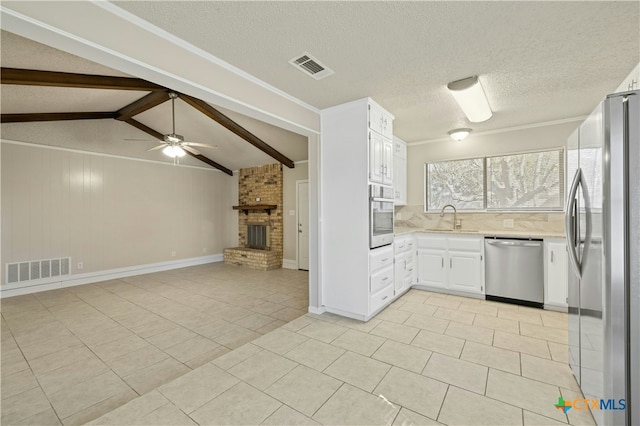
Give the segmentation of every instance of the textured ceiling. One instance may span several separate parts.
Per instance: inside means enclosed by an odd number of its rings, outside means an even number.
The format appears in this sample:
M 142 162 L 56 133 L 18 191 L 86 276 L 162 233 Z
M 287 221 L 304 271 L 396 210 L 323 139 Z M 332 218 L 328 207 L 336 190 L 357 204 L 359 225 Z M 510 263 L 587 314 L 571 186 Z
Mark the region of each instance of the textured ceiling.
M 160 144 L 157 140 L 125 123 L 110 119 L 77 121 L 20 123 L 2 123 L 2 138 L 12 140 L 50 145 L 167 162 L 173 162 L 159 151 L 146 152 L 150 148 Z M 2 113 L 22 113 L 115 111 L 147 94 L 149 92 L 10 85 L 3 85 L 0 106 Z M 189 141 L 218 145 L 217 149 L 197 148 L 202 154 L 232 170 L 276 162 L 272 158 L 178 99 L 176 103 L 176 132 L 182 135 Z M 105 75 L 128 76 L 117 71 L 4 31 L 1 31 L 1 65 L 6 67 Z M 222 108 L 216 108 L 270 145 L 294 161 L 307 160 L 307 138 L 288 131 Z M 166 102 L 134 117 L 138 121 L 163 134 L 171 133 L 171 102 Z M 181 162 L 189 165 L 210 167 L 195 159 L 186 157 Z M 139 141 L 128 141 L 124 139 L 144 139 Z
M 447 131 L 456 127 L 471 127 L 476 131 L 486 131 L 585 115 L 607 94 L 614 90 L 640 60 L 640 2 L 453 2 L 322 2 L 309 1 L 295 2 L 119 1 L 113 3 L 278 88 L 318 108 L 324 108 L 369 95 L 396 116 L 395 134 L 408 141 L 428 140 L 445 136 Z M 495 113 L 492 119 L 484 123 L 470 125 L 446 90 L 447 82 L 478 74 Z M 287 61 L 306 50 L 336 72 L 333 76 L 317 81 L 293 68 Z

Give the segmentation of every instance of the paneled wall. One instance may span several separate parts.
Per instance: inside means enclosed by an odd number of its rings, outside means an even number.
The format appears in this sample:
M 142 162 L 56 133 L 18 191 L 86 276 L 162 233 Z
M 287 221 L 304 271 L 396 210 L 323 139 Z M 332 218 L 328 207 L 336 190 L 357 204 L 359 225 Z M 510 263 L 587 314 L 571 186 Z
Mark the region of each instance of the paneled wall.
M 73 273 L 88 273 L 118 268 L 219 254 L 225 246 L 233 245 L 227 225 L 233 222 L 232 204 L 237 180 L 217 171 L 200 168 L 184 167 L 39 146 L 3 142 L 1 148 L 2 284 L 6 263 L 71 256 Z M 77 268 L 79 261 L 84 265 L 82 271 Z

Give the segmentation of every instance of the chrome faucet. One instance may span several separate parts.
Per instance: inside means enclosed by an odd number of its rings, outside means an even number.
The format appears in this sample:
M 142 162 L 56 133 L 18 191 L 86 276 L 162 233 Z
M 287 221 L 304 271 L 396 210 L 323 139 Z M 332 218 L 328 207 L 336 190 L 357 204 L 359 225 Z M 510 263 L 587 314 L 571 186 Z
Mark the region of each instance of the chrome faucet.
M 453 228 L 451 229 L 457 229 L 459 226 L 457 220 L 457 212 L 456 207 L 450 204 L 446 204 L 442 209 L 440 215 L 440 217 L 443 217 L 445 213 L 445 209 L 448 207 L 450 207 L 452 208 L 454 213 L 453 222 Z

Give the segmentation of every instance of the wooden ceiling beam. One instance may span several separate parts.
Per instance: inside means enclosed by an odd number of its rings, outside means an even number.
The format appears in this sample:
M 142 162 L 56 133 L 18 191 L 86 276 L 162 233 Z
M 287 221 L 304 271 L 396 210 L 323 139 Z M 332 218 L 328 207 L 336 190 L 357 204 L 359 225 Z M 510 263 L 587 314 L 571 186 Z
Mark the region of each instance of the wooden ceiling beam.
M 122 108 L 116 112 L 116 120 L 125 121 L 145 111 L 161 104 L 169 100 L 170 98 L 167 92 L 155 91 Z
M 207 103 L 199 99 L 183 94 L 179 94 L 180 98 L 190 105 L 218 123 L 233 133 L 240 137 L 276 160 L 289 168 L 295 168 L 294 162 L 283 154 L 278 151 L 234 121 Z
M 101 119 L 111 119 L 116 118 L 116 112 L 68 112 L 66 113 L 27 113 L 5 114 L 0 114 L 0 122 L 5 123 L 18 123 L 31 122 L 54 121 L 82 120 Z
M 0 84 L 26 85 L 99 89 L 127 90 L 150 91 L 166 91 L 166 88 L 139 78 L 95 75 L 48 71 L 8 68 L 2 67 L 0 70 Z
M 186 153 L 195 158 L 221 171 L 230 176 L 233 176 L 233 172 L 229 169 L 201 154 L 196 154 L 189 151 L 185 150 Z M 161 141 L 164 141 L 164 135 L 145 125 L 133 119 L 128 119 L 123 121 L 140 130 Z
M 160 141 L 164 141 L 164 134 L 161 133 L 133 119 L 126 119 L 128 120 L 123 120 L 123 121 L 140 130 L 159 140 Z
M 229 169 L 201 154 L 197 154 L 193 153 L 188 150 L 185 150 L 186 153 L 191 156 L 217 169 L 225 173 L 230 176 L 233 176 L 233 172 Z

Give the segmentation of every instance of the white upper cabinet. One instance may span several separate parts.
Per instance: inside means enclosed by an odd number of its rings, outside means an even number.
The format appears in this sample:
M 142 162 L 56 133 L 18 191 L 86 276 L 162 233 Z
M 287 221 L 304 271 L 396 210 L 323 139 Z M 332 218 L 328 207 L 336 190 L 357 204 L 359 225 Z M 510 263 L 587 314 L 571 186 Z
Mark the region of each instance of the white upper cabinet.
M 393 155 L 394 151 L 393 142 L 389 139 L 383 138 L 383 145 L 382 166 L 383 172 L 382 183 L 386 185 L 392 185 L 393 183 L 394 156 Z
M 384 137 L 390 139 L 393 137 L 393 116 L 386 111 L 381 107 L 374 103 L 369 103 L 369 128 L 374 131 L 380 134 Z
M 394 148 L 394 152 L 393 156 L 394 160 L 393 179 L 395 205 L 403 206 L 407 204 L 407 146 L 405 142 L 395 136 L 393 140 Z
M 369 180 L 373 183 L 378 183 L 386 185 L 393 185 L 393 142 L 389 139 L 384 138 L 382 135 L 370 130 L 369 133 Z
M 369 182 L 382 183 L 384 179 L 383 150 L 384 142 L 383 137 L 379 134 L 369 130 Z

